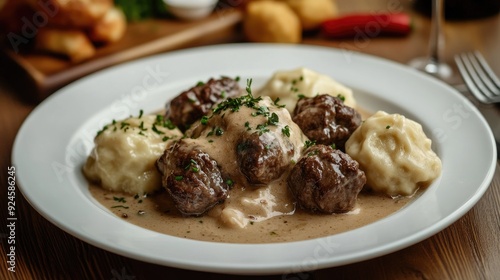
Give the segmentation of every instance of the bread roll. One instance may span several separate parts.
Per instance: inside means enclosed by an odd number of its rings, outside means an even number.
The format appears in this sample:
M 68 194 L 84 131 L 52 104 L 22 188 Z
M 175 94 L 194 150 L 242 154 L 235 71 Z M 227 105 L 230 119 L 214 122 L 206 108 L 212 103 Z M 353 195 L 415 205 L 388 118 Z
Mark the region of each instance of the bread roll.
M 120 9 L 114 7 L 109 9 L 107 13 L 89 30 L 89 36 L 92 41 L 98 43 L 112 43 L 117 41 L 122 38 L 125 32 L 126 28 L 126 18 L 124 14 Z
M 63 28 L 91 28 L 99 19 L 103 17 L 106 13 L 114 4 L 113 0 L 46 0 L 42 1 L 36 0 L 24 0 L 29 2 L 33 9 L 42 11 L 48 14 L 49 22 L 50 26 L 55 26 Z
M 71 30 L 47 28 L 41 28 L 38 32 L 35 43 L 35 49 L 42 51 L 66 56 L 73 62 L 77 63 L 89 58 L 95 54 L 95 48 L 92 43 L 84 32 L 80 30 Z

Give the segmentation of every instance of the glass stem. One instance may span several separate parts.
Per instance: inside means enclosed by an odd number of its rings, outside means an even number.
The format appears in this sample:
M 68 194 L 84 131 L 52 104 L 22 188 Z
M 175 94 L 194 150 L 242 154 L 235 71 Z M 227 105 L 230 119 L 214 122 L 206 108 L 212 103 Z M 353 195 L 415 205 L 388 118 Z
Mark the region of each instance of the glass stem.
M 443 13 L 444 0 L 433 0 L 432 18 L 431 29 L 429 57 L 432 62 L 436 63 L 436 64 L 440 62 L 440 51 L 442 44 L 442 36 L 441 31 L 443 22 L 444 12 Z

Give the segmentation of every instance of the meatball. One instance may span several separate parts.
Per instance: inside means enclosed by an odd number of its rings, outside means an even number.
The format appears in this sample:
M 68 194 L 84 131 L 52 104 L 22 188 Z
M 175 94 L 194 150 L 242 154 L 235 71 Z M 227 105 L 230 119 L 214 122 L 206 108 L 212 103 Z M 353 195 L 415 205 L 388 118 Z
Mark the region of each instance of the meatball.
M 217 80 L 212 78 L 207 83 L 200 83 L 188 90 L 183 92 L 166 105 L 166 119 L 170 119 L 181 131 L 185 131 L 193 123 L 209 112 L 213 106 L 215 104 L 228 97 L 232 97 L 240 94 L 241 90 L 236 80 L 227 77 L 223 77 Z
M 343 102 L 340 98 L 325 94 L 316 96 L 312 98 L 303 98 L 298 101 L 293 113 L 293 120 L 302 130 L 307 137 L 319 144 L 323 144 L 328 145 L 335 144 L 337 148 L 344 149 L 345 143 L 350 136 L 357 128 L 361 123 L 361 115 L 354 109 L 343 104 Z
M 203 152 L 194 145 L 190 145 L 182 139 L 167 150 L 157 161 L 157 166 L 162 176 L 162 184 L 167 190 L 171 196 L 177 209 L 184 215 L 200 215 L 227 198 L 228 186 L 225 182 L 216 161 L 213 160 L 207 153 Z
M 243 134 L 241 139 L 237 145 L 237 158 L 240 170 L 251 184 L 267 184 L 280 177 L 289 166 L 294 152 L 294 146 L 289 140 L 280 133 L 272 131 L 262 134 L 256 132 L 248 134 Z
M 324 145 L 315 145 L 305 150 L 304 154 L 293 168 L 287 180 L 288 187 L 295 198 L 299 206 L 307 210 L 324 213 L 342 213 L 347 212 L 353 209 L 358 195 L 366 182 L 366 177 L 363 171 L 359 169 L 359 164 L 348 155 L 340 150 Z

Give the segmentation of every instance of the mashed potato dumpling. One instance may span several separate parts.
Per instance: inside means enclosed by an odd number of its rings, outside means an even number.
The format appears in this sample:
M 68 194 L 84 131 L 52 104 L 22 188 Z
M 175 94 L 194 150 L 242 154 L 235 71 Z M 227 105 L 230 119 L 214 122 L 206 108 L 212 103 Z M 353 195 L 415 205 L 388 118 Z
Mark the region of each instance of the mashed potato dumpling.
M 431 148 L 431 141 L 424 133 L 421 125 L 398 114 L 388 114 L 380 110 L 377 113 L 365 120 L 363 124 L 353 133 L 346 143 L 346 152 L 360 164 L 360 168 L 365 172 L 367 179 L 367 185 L 375 191 L 385 193 L 391 196 L 401 195 L 405 196 L 412 195 L 420 187 L 426 187 L 441 174 L 441 161 Z
M 336 97 L 338 96 L 342 96 L 344 100 L 344 104 L 355 109 L 356 105 L 356 102 L 353 96 L 352 90 L 337 82 L 328 76 L 316 72 L 304 67 L 291 70 L 277 71 L 265 85 L 257 94 L 261 96 L 269 96 L 274 100 L 280 97 L 280 104 L 284 104 L 289 112 L 292 114 L 296 104 L 300 97 L 313 97 L 319 94 L 328 94 Z
M 90 181 L 99 184 L 105 189 L 113 191 L 119 191 L 131 194 L 141 194 L 151 193 L 161 188 L 161 176 L 156 167 L 156 161 L 162 154 L 171 140 L 181 138 L 182 134 L 177 128 L 173 128 L 164 121 L 162 115 L 146 115 L 138 117 L 133 117 L 120 121 L 114 121 L 110 124 L 105 126 L 98 134 L 94 140 L 95 146 L 91 152 L 83 168 L 83 172 Z

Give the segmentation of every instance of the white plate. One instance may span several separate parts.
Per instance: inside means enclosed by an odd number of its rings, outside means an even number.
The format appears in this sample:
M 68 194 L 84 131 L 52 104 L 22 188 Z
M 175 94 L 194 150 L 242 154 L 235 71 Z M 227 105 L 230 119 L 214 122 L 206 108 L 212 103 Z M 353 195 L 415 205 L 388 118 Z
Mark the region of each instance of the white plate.
M 82 79 L 60 90 L 35 109 L 22 126 L 16 139 L 13 151 L 13 161 L 16 167 L 21 191 L 34 208 L 55 225 L 86 242 L 118 254 L 148 262 L 187 269 L 226 273 L 250 274 L 287 273 L 331 267 L 365 260 L 398 250 L 418 242 L 445 228 L 466 213 L 480 199 L 492 180 L 496 159 L 496 148 L 492 133 L 484 119 L 470 103 L 451 87 L 405 66 L 378 58 L 336 49 L 307 46 L 246 44 L 218 46 L 185 50 L 147 58 L 108 69 Z M 92 198 L 80 170 L 93 144 L 93 138 L 97 130 L 112 120 L 138 114 L 140 108 L 149 113 L 162 108 L 168 99 L 201 80 L 220 75 L 241 76 L 243 84 L 246 78 L 253 78 L 255 89 L 278 70 L 291 69 L 304 66 L 325 74 L 354 89 L 358 104 L 372 111 L 383 110 L 393 113 L 401 113 L 421 123 L 443 163 L 442 175 L 421 196 L 399 212 L 377 222 L 355 230 L 322 238 L 297 242 L 253 245 L 204 242 L 174 237 L 143 229 L 114 216 Z

